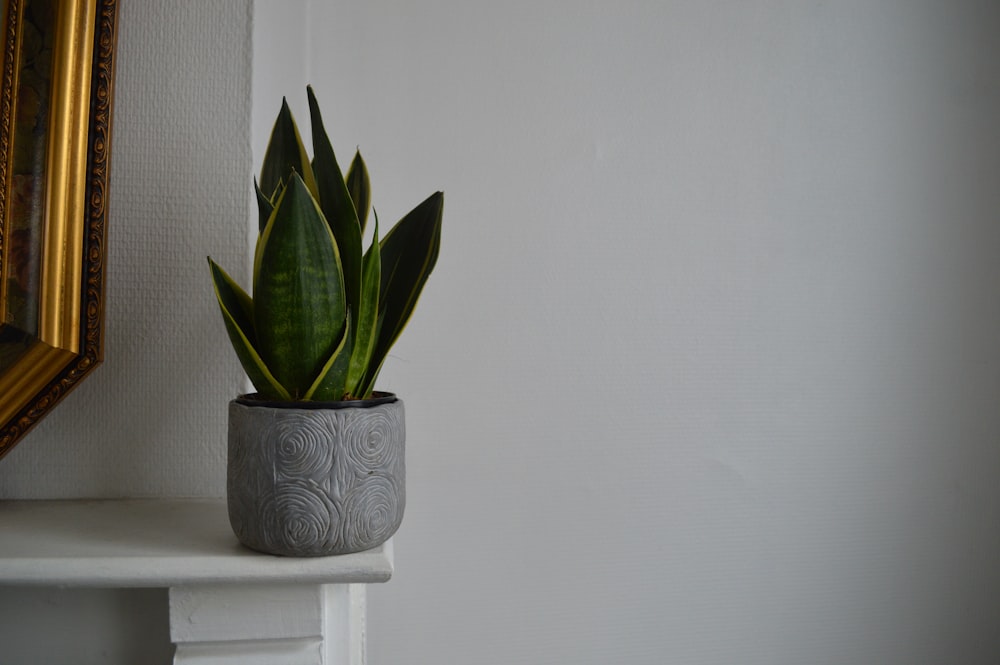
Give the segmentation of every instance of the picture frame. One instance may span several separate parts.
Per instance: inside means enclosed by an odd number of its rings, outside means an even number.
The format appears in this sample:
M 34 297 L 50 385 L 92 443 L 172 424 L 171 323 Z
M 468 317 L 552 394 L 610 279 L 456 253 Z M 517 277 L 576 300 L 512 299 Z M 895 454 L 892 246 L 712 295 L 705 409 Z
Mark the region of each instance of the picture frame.
M 103 329 L 106 211 L 117 26 L 117 0 L 2 0 L 3 53 L 0 74 L 0 459 L 7 454 L 21 438 L 103 360 Z

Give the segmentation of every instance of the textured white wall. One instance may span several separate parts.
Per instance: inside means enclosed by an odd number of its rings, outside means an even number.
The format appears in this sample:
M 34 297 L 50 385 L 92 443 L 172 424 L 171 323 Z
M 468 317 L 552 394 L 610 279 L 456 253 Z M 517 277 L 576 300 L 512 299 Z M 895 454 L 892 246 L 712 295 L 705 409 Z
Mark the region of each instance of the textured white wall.
M 375 205 L 387 223 L 438 187 L 447 192 L 442 255 L 414 318 L 385 370 L 383 386 L 401 393 L 408 409 L 408 515 L 396 540 L 397 575 L 370 593 L 370 650 L 372 663 L 830 665 L 994 664 L 1000 649 L 1000 408 L 1000 131 L 1000 9 L 986 0 L 804 2 L 374 0 L 309 4 L 309 79 L 316 85 L 336 146 L 345 158 L 359 144 L 371 166 Z
M 248 133 L 251 115 L 251 3 L 247 0 L 120 2 L 117 72 L 108 230 L 105 362 L 0 463 L 0 498 L 112 497 L 119 496 L 220 496 L 224 494 L 226 403 L 242 386 L 242 373 L 228 345 L 211 288 L 205 257 L 208 253 L 235 273 L 248 262 L 246 223 L 250 201 L 251 148 Z M 72 663 L 76 665 L 165 665 L 171 658 L 165 590 L 114 590 L 0 589 L 0 663 Z
M 213 0 L 209 2 L 120 3 L 107 248 L 105 361 L 0 463 L 0 498 L 112 497 L 117 496 L 223 496 L 225 489 L 226 403 L 242 388 L 242 373 L 227 340 L 212 289 L 205 256 L 210 255 L 238 276 L 248 260 L 246 220 L 249 214 L 252 162 L 248 132 L 251 114 L 251 3 L 247 0 Z

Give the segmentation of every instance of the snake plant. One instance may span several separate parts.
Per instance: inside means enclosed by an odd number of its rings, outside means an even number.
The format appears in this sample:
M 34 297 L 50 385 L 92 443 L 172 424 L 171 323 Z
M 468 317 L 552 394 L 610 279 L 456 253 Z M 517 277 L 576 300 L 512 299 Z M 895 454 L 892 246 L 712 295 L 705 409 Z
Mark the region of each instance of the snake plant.
M 439 253 L 443 193 L 437 191 L 409 212 L 380 240 L 376 215 L 369 247 L 362 251 L 371 196 L 368 171 L 358 151 L 344 177 L 327 135 L 313 90 L 307 87 L 313 154 L 310 161 L 287 103 L 284 99 L 267 147 L 259 181 L 254 183 L 259 211 L 259 234 L 254 255 L 252 297 L 209 257 L 212 278 L 228 335 L 244 368 L 261 398 L 282 401 L 327 401 L 369 398 L 388 351 L 408 320 Z

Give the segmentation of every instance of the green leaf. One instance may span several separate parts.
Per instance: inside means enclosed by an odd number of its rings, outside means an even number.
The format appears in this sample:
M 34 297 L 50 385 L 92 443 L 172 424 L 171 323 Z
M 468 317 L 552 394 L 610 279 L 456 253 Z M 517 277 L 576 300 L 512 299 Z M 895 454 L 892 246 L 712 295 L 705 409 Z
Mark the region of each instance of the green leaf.
M 227 332 L 239 359 L 244 369 L 255 387 L 263 396 L 273 399 L 286 400 L 290 399 L 289 394 L 274 377 L 258 354 L 254 347 L 253 320 L 253 303 L 243 289 L 209 257 L 209 262 L 216 294 L 223 316 Z
M 273 211 L 274 207 L 271 201 L 263 193 L 257 183 L 256 179 L 254 179 L 254 186 L 259 213 L 259 233 L 263 233 L 267 223 Z
M 314 196 L 318 196 L 317 184 L 306 152 L 293 117 L 285 99 L 283 99 L 282 106 L 273 128 L 263 162 L 260 180 L 260 189 L 269 200 L 273 201 L 283 182 L 288 182 L 291 173 L 298 173 Z
M 366 391 L 362 385 L 376 340 L 381 268 L 381 254 L 378 239 L 378 220 L 376 215 L 373 241 L 364 258 L 362 282 L 362 295 L 356 328 L 357 330 L 351 355 L 347 383 L 353 396 L 360 398 L 369 397 L 370 390 Z
M 380 243 L 381 259 L 380 295 L 377 339 L 364 383 L 365 389 L 371 389 L 390 348 L 396 340 L 409 319 L 424 285 L 435 265 L 439 253 L 443 200 L 443 192 L 435 192 L 399 221 Z
M 362 236 L 365 230 L 368 213 L 371 205 L 371 191 L 369 175 L 359 150 L 356 154 L 352 162 L 346 177 L 346 184 L 356 211 Z
M 355 209 L 323 124 L 319 106 L 311 87 L 307 87 L 314 152 L 313 167 L 319 189 L 319 202 L 336 242 L 341 258 L 347 304 L 351 311 L 358 312 L 361 295 L 362 250 L 361 229 Z
M 309 389 L 341 339 L 347 312 L 341 268 L 337 247 L 322 214 L 303 181 L 296 172 L 276 203 L 274 212 L 258 242 L 254 273 L 254 302 L 253 317 L 257 338 L 257 350 L 274 375 L 296 400 Z
M 350 358 L 352 354 L 353 336 L 350 312 L 347 313 L 347 320 L 340 341 L 314 382 L 304 396 L 305 400 L 326 401 L 337 401 L 343 399 L 349 395 L 347 379 Z

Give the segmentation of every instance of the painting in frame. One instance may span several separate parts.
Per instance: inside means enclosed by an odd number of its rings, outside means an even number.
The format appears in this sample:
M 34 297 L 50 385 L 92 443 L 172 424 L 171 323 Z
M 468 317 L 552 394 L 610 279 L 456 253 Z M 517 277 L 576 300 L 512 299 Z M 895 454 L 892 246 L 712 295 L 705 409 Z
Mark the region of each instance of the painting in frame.
M 100 363 L 103 357 L 103 307 L 106 211 L 114 73 L 117 0 L 2 0 L 3 56 L 0 85 L 0 459 L 71 390 Z

